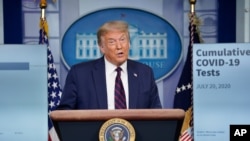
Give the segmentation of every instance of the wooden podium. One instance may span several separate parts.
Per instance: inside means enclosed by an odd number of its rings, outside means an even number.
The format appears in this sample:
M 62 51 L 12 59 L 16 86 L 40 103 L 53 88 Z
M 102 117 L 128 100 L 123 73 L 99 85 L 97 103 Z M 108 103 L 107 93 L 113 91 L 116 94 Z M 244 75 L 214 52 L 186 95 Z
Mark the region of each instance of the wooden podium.
M 99 141 L 99 132 L 104 123 L 109 120 L 115 118 L 120 118 L 125 120 L 129 122 L 133 126 L 135 133 L 135 141 L 178 141 L 179 136 L 185 114 L 184 110 L 178 109 L 130 109 L 128 110 L 59 110 L 51 112 L 50 116 L 53 122 L 55 128 L 61 141 Z

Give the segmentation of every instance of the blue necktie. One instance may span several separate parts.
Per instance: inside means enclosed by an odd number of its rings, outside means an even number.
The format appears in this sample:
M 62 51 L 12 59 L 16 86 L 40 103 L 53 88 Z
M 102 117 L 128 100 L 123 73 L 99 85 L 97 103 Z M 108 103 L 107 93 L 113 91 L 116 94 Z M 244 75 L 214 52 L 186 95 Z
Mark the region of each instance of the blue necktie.
M 115 70 L 117 71 L 117 75 L 115 81 L 115 109 L 126 109 L 126 98 L 124 89 L 121 79 L 121 70 L 123 70 L 119 67 Z

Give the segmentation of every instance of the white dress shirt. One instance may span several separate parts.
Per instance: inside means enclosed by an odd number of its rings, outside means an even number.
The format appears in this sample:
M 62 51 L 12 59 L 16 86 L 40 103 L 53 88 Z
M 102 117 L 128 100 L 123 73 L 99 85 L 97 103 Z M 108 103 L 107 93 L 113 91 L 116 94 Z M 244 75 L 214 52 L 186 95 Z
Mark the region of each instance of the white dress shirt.
M 115 109 L 114 94 L 115 84 L 115 80 L 117 73 L 115 69 L 118 67 L 116 66 L 111 63 L 104 57 L 105 59 L 105 70 L 106 74 L 107 96 L 108 109 Z M 127 110 L 129 106 L 128 95 L 128 83 L 127 66 L 127 62 L 125 62 L 120 66 L 122 69 L 121 74 L 121 78 L 125 92 L 126 98 Z

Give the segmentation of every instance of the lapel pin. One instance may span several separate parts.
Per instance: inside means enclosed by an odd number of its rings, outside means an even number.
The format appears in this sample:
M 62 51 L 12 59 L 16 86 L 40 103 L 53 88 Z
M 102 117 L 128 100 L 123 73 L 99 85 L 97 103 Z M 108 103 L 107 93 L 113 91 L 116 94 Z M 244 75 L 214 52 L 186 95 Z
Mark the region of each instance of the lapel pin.
M 138 74 L 134 73 L 134 76 L 137 77 L 137 75 Z

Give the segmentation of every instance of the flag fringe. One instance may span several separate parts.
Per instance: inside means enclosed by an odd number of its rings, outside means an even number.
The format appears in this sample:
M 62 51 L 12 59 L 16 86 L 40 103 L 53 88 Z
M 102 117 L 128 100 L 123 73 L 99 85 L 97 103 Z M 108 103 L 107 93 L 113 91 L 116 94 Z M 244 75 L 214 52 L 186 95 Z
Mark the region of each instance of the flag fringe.
M 44 30 L 47 37 L 48 37 L 48 30 L 49 30 L 47 21 L 46 20 L 41 18 L 40 21 L 39 25 L 40 29 L 43 29 Z
M 194 24 L 196 28 L 195 31 L 199 38 L 200 43 L 204 43 L 204 41 L 201 36 L 199 27 L 203 25 L 203 24 L 202 20 L 198 19 L 200 18 L 196 16 L 196 13 L 193 18 L 193 24 Z M 190 20 L 191 17 L 191 13 L 188 14 Z
M 191 112 L 191 106 L 185 113 L 185 117 L 183 123 L 182 130 L 181 128 L 181 133 L 182 133 L 190 127 L 190 124 L 189 123 L 191 119 L 191 114 L 192 110 Z

